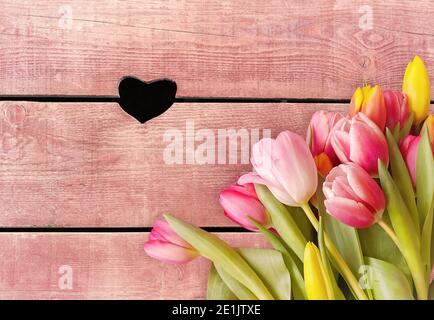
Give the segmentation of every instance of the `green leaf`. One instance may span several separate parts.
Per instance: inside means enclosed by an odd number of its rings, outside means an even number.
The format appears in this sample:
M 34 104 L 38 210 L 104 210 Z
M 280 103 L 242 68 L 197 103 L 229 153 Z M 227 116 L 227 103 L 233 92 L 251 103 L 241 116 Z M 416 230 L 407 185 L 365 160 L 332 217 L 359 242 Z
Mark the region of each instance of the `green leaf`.
M 255 189 L 258 197 L 269 213 L 274 227 L 278 232 L 287 245 L 291 248 L 300 260 L 303 261 L 304 249 L 307 243 L 307 241 L 305 237 L 285 206 L 274 197 L 267 187 L 263 185 L 255 184 Z
M 238 252 L 231 247 L 225 242 L 213 234 L 209 233 L 204 230 L 187 223 L 166 213 L 165 219 L 177 234 L 186 241 L 204 257 L 210 260 L 234 277 L 255 294 L 258 298 L 266 300 L 273 300 L 273 297 L 259 277 L 245 260 L 241 256 Z
M 236 300 L 237 296 L 231 291 L 222 279 L 216 270 L 214 264 L 212 264 L 209 273 L 208 277 L 207 292 L 207 300 Z
M 305 300 L 307 299 L 305 290 L 305 286 L 303 276 L 300 268 L 290 254 L 290 250 L 282 240 L 274 234 L 253 219 L 250 218 L 250 220 L 258 229 L 261 233 L 265 235 L 267 239 L 273 247 L 276 250 L 280 252 L 291 277 L 291 281 L 293 296 L 295 300 Z
M 409 117 L 405 123 L 400 131 L 399 137 L 399 141 L 400 141 L 406 137 L 410 132 L 413 122 L 414 115 L 412 112 Z
M 433 202 L 434 194 L 434 161 L 428 134 L 428 130 L 423 130 L 422 137 L 419 145 L 416 164 L 416 179 L 417 201 L 417 206 L 422 224 L 421 249 L 423 262 L 428 276 L 431 272 L 431 244 L 432 236 L 433 214 L 434 206 Z
M 291 277 L 289 272 L 286 267 L 281 253 L 275 250 L 270 249 L 252 248 L 241 248 L 239 251 L 241 255 L 255 271 L 266 285 L 274 297 L 279 300 L 291 300 Z
M 400 124 L 399 121 L 393 129 L 392 128 L 392 133 L 393 137 L 396 142 L 399 142 L 400 130 Z M 390 131 L 388 130 L 390 129 L 386 128 L 387 131 Z
M 334 244 L 348 265 L 354 275 L 358 274 L 360 266 L 364 265 L 363 255 L 357 231 L 353 228 L 342 223 L 326 212 L 324 205 L 324 196 L 322 192 L 322 188 L 318 187 L 317 192 L 319 211 L 324 220 L 324 228 L 326 233 Z M 323 179 L 321 178 L 319 182 L 319 186 L 323 185 Z
M 324 212 L 320 212 L 319 222 L 318 235 L 318 244 L 322 262 L 325 270 L 326 280 L 331 287 L 333 292 L 333 299 L 340 300 L 345 300 L 345 297 L 340 289 L 338 285 L 330 264 L 330 260 L 328 255 L 328 251 L 325 244 L 324 235 L 324 231 L 323 216 Z
M 382 228 L 379 225 L 375 224 L 368 228 L 358 230 L 360 240 L 363 253 L 368 256 L 388 262 L 398 267 L 406 276 L 411 281 L 411 275 L 406 262 L 404 258 L 399 249 Z M 384 213 L 383 218 L 384 220 L 388 221 L 388 217 Z
M 389 156 L 392 176 L 409 211 L 413 220 L 415 226 L 417 230 L 420 230 L 420 226 L 418 210 L 416 205 L 415 196 L 411 179 L 407 168 L 398 146 L 395 140 L 389 130 L 387 128 L 386 133 L 389 150 Z
M 312 241 L 316 238 L 316 234 L 315 230 L 301 207 L 295 207 L 285 206 L 288 211 L 295 222 L 303 234 L 307 241 Z
M 384 261 L 370 257 L 365 257 L 366 260 L 369 267 L 368 270 L 368 283 L 372 289 L 376 300 L 414 300 L 410 284 L 404 274 L 396 267 L 394 265 Z
M 386 168 L 383 162 L 380 159 L 378 167 L 381 185 L 386 197 L 387 210 L 393 227 L 400 244 L 400 250 L 404 257 L 411 272 L 419 299 L 426 299 L 428 291 L 426 277 L 426 271 L 421 260 L 420 253 L 420 236 L 416 229 L 411 216 L 405 203 L 401 196 L 398 188 Z
M 219 276 L 228 288 L 228 289 L 232 291 L 235 296 L 240 300 L 258 300 L 258 298 L 245 286 L 239 281 L 227 272 L 226 272 L 224 268 L 218 264 L 214 264 L 217 272 Z

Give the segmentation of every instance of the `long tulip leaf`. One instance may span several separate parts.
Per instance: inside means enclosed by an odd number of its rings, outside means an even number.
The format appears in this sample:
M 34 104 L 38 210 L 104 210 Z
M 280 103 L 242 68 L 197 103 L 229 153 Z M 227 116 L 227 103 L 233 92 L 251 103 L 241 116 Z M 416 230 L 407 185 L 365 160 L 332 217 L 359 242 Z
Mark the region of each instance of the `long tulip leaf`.
M 320 212 L 318 235 L 318 244 L 321 257 L 324 267 L 327 280 L 332 289 L 333 293 L 333 297 L 337 300 L 345 300 L 344 296 L 338 285 L 331 266 L 327 248 L 326 247 L 324 237 L 324 227 L 323 218 Z
M 364 257 L 368 265 L 368 284 L 372 289 L 376 300 L 414 300 L 412 292 L 412 288 L 405 275 L 394 265 L 384 261 L 370 257 Z
M 408 209 L 409 209 L 411 215 L 415 226 L 417 230 L 420 230 L 420 226 L 418 210 L 416 205 L 415 196 L 410 176 L 404 160 L 397 144 L 390 131 L 387 128 L 386 133 L 389 151 L 389 156 L 392 176 Z
M 234 294 L 239 300 L 258 300 L 254 293 L 253 293 L 245 286 L 228 272 L 220 265 L 219 264 L 215 264 L 215 268 L 218 274 L 225 284 Z
M 287 245 L 291 248 L 300 260 L 303 261 L 304 248 L 307 242 L 306 238 L 284 205 L 276 199 L 266 186 L 257 184 L 255 184 L 255 188 L 258 198 L 270 214 L 273 225 Z
M 242 258 L 240 254 L 225 242 L 213 234 L 209 233 L 204 230 L 178 219 L 170 215 L 166 214 L 164 217 L 177 234 L 186 241 L 199 252 L 201 256 L 205 257 L 213 262 L 238 280 L 259 298 L 266 300 L 274 300 L 274 298 L 259 277 L 246 261 Z
M 404 124 L 401 130 L 400 129 L 399 140 L 400 141 L 406 137 L 409 134 L 413 123 L 414 115 L 412 112 Z
M 222 279 L 216 270 L 216 269 L 213 263 L 209 272 L 208 278 L 207 289 L 207 300 L 237 300 L 238 297 L 232 292 Z
M 274 297 L 279 300 L 291 300 L 291 277 L 289 272 L 286 267 L 281 253 L 272 249 L 250 248 L 240 248 L 239 251 L 241 255 L 255 271 L 266 285 Z
M 417 198 L 417 204 L 422 223 L 421 249 L 423 261 L 425 265 L 427 276 L 431 274 L 431 243 L 432 235 L 434 200 L 434 163 L 432 150 L 428 134 L 428 130 L 423 130 L 422 137 L 419 145 L 416 164 L 416 176 Z
M 273 247 L 276 250 L 280 252 L 291 277 L 291 281 L 293 296 L 295 300 L 306 300 L 305 286 L 303 276 L 301 272 L 299 267 L 295 261 L 291 256 L 290 251 L 286 246 L 284 242 L 277 236 L 251 218 L 250 220 L 267 239 Z
M 295 207 L 285 206 L 291 216 L 303 234 L 307 241 L 312 241 L 316 239 L 316 234 L 315 230 L 301 207 Z
M 359 237 L 363 253 L 367 256 L 388 262 L 398 267 L 406 276 L 410 280 L 412 279 L 410 271 L 404 258 L 398 247 L 396 245 L 379 225 L 375 224 L 368 228 L 358 230 Z M 382 217 L 389 223 L 388 217 L 385 212 Z
M 411 216 L 404 201 L 401 196 L 399 190 L 388 171 L 383 162 L 380 159 L 378 167 L 381 185 L 386 197 L 387 209 L 392 225 L 400 244 L 400 249 L 404 257 L 411 272 L 419 299 L 426 299 L 428 288 L 427 289 L 426 273 L 420 255 L 420 236 L 416 229 Z

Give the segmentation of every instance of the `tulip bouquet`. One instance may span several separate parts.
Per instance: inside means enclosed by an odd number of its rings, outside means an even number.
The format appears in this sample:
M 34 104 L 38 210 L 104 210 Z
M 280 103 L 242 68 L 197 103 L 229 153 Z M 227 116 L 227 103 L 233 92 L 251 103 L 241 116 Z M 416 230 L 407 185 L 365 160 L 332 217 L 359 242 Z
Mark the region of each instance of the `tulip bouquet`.
M 356 90 L 350 102 L 348 116 L 319 110 L 312 116 L 306 139 L 289 131 L 281 132 L 276 139 L 264 138 L 254 145 L 251 160 L 253 172 L 242 175 L 236 183 L 220 193 L 220 202 L 226 216 L 248 230 L 262 233 L 270 243 L 269 248 L 233 248 L 216 236 L 168 214 L 156 222 L 145 245 L 147 255 L 165 262 L 178 264 L 187 262 L 201 255 L 212 262 L 208 283 L 208 299 L 370 299 L 434 299 L 434 285 L 431 285 L 434 256 L 433 248 L 434 170 L 433 154 L 434 144 L 434 115 L 430 114 L 430 83 L 424 63 L 417 55 L 408 65 L 404 77 L 402 91 L 384 90 L 379 86 L 365 86 Z

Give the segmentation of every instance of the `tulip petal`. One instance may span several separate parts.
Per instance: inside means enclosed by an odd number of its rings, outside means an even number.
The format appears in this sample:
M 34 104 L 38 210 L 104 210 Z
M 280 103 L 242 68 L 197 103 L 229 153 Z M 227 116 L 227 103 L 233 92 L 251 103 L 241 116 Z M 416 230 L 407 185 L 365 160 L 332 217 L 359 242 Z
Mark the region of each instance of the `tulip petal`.
M 145 252 L 151 257 L 167 263 L 178 264 L 182 264 L 188 262 L 192 260 L 198 256 L 198 254 L 195 250 L 179 246 L 168 242 L 157 240 L 146 241 L 144 248 Z
M 270 222 L 263 206 L 260 201 L 251 196 L 246 195 L 230 189 L 228 189 L 221 192 L 219 200 L 221 205 L 225 211 L 225 215 L 232 220 L 249 230 L 255 231 L 256 227 L 248 220 L 247 216 L 251 217 L 263 225 L 268 226 Z
M 186 247 L 190 247 L 190 245 L 183 239 L 177 235 L 175 231 L 171 228 L 167 221 L 163 219 L 159 219 L 155 221 L 153 228 L 151 232 L 152 238 L 159 240 L 170 242 L 179 246 Z
M 269 138 L 265 138 L 256 143 L 255 143 L 252 149 L 252 153 L 251 162 L 255 170 L 265 181 L 270 182 L 274 185 L 278 185 L 278 183 L 271 171 L 273 164 L 273 154 L 276 147 L 276 140 Z
M 371 176 L 363 169 L 354 165 L 347 166 L 347 177 L 350 187 L 354 190 L 358 197 L 360 199 L 371 207 L 377 212 L 383 211 L 385 206 L 385 198 L 383 192 L 379 186 Z
M 289 206 L 296 206 L 298 205 L 296 201 L 282 188 L 278 186 L 272 184 L 268 181 L 266 181 L 260 176 L 256 173 L 252 172 L 244 175 L 239 178 L 238 181 L 239 184 L 242 185 L 249 183 L 253 183 L 257 184 L 266 185 L 267 187 L 279 201 Z
M 350 131 L 350 143 L 351 147 L 350 154 L 350 159 L 365 169 L 369 174 L 374 175 L 378 174 L 378 159 L 381 159 L 387 166 L 389 159 L 387 142 L 385 137 L 376 125 L 368 123 L 369 119 L 365 121 L 356 121 L 357 115 L 352 124 Z
M 311 133 L 311 149 L 313 156 L 320 154 L 325 148 L 327 138 L 329 134 L 330 129 L 327 116 L 325 111 L 321 110 L 314 113 L 312 117 L 309 129 Z
M 272 172 L 289 195 L 300 205 L 308 202 L 315 192 L 317 187 L 318 178 L 317 173 L 317 169 L 311 153 L 304 139 L 298 135 L 289 131 L 284 131 L 277 136 L 275 149 L 273 153 L 274 157 L 273 161 Z
M 332 134 L 331 141 L 331 143 L 335 152 L 337 156 L 341 162 L 346 163 L 350 162 L 350 137 L 348 133 L 347 132 L 335 130 Z
M 350 199 L 336 197 L 334 198 L 325 200 L 325 205 L 328 213 L 332 215 L 336 218 L 343 223 L 356 228 L 366 228 L 371 226 L 375 222 L 375 218 L 373 214 L 362 204 Z

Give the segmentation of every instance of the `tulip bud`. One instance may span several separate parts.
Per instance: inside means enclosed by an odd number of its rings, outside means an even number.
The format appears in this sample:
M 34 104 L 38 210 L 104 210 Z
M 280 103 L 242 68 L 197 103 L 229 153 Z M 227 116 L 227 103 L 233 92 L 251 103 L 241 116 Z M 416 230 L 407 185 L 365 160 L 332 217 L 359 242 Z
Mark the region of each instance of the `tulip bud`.
M 332 130 L 336 123 L 343 117 L 340 113 L 328 112 L 322 110 L 316 112 L 313 114 L 308 128 L 307 137 L 307 141 L 310 148 L 313 156 L 317 156 L 322 153 L 325 153 L 331 162 L 335 165 L 339 164 L 339 160 L 336 155 L 331 144 L 330 138 Z
M 280 133 L 276 139 L 266 138 L 261 140 L 253 146 L 252 157 L 251 162 L 256 172 L 247 174 L 239 178 L 238 183 L 242 185 L 249 183 L 265 184 L 268 188 L 279 201 L 289 206 L 301 206 L 307 203 L 316 191 L 318 181 L 317 170 L 313 157 L 304 139 L 298 135 L 289 131 L 285 131 Z
M 309 300 L 331 300 L 333 297 L 333 289 L 330 284 L 323 262 L 322 262 L 320 253 L 318 249 L 312 242 L 308 242 L 305 248 L 304 255 L 304 275 L 306 295 Z
M 152 257 L 163 262 L 175 264 L 182 264 L 191 261 L 199 255 L 197 251 L 177 234 L 170 226 L 166 220 L 160 219 L 155 222 L 155 223 L 144 246 L 144 249 L 147 254 Z
M 354 162 L 366 170 L 370 174 L 374 176 L 378 175 L 378 159 L 380 159 L 387 165 L 389 160 L 388 147 L 387 141 L 383 133 L 374 122 L 369 119 L 364 113 L 359 113 L 350 120 L 344 118 L 338 121 L 333 131 L 331 141 L 333 147 L 337 155 L 342 163 L 347 163 Z
M 362 168 L 355 164 L 342 164 L 337 167 L 333 168 L 327 177 L 323 185 L 323 192 L 326 198 L 325 203 L 327 212 L 343 223 L 355 228 L 367 228 L 381 219 L 385 206 L 385 198 L 382 190 L 372 177 Z
M 249 216 L 262 225 L 267 228 L 270 226 L 271 222 L 270 218 L 265 208 L 259 200 L 256 194 L 253 184 L 249 184 L 241 185 L 235 184 L 220 193 L 219 201 L 224 210 L 226 216 L 246 229 L 253 231 L 257 231 L 257 229 L 250 221 L 248 218 Z
M 393 130 L 398 123 L 400 124 L 400 128 L 402 128 L 410 115 L 411 111 L 406 95 L 399 91 L 389 90 L 384 90 L 383 93 L 386 108 L 387 112 L 386 125 L 389 129 Z
M 373 87 L 367 85 L 362 88 L 357 88 L 352 97 L 349 108 L 349 113 L 350 117 L 354 117 L 359 112 L 366 114 L 383 132 L 386 122 L 386 108 L 382 91 L 381 87 L 377 85 Z
M 423 61 L 419 56 L 415 56 L 413 60 L 408 63 L 404 76 L 402 90 L 408 97 L 410 107 L 414 114 L 414 122 L 416 125 L 422 122 L 428 116 L 430 105 L 430 82 L 427 70 Z

